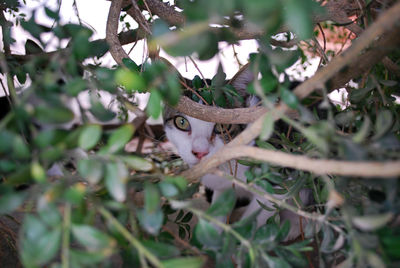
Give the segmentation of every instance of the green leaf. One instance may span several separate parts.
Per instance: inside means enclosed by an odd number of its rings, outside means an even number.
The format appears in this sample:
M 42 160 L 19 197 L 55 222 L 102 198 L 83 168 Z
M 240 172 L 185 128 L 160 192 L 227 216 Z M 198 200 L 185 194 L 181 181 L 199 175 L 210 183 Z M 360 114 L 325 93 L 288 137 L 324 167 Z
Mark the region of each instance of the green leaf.
M 214 226 L 210 223 L 202 219 L 199 219 L 199 221 L 195 228 L 195 233 L 194 231 L 197 240 L 207 248 L 219 248 L 221 245 L 221 237 Z
M 262 226 L 256 231 L 256 232 L 254 236 L 254 240 L 258 243 L 262 244 L 267 243 L 272 243 L 276 238 L 278 234 L 279 230 L 278 226 L 275 224 L 266 224 Z
M 100 180 L 103 174 L 103 165 L 101 162 L 94 159 L 80 159 L 78 163 L 78 170 L 82 177 L 92 184 L 97 184 Z
M 70 96 L 77 97 L 79 93 L 87 89 L 87 84 L 85 80 L 81 78 L 77 77 L 73 79 L 68 81 L 67 82 L 65 86 L 65 90 Z
M 78 144 L 81 148 L 85 150 L 89 150 L 91 149 L 97 144 L 101 137 L 102 131 L 102 129 L 100 125 L 87 125 L 85 126 L 84 126 L 79 136 Z
M 122 61 L 125 66 L 130 70 L 134 72 L 140 72 L 140 68 L 132 59 L 128 58 L 123 58 Z M 153 34 L 154 36 L 154 33 Z
M 32 178 L 36 181 L 40 183 L 42 183 L 46 181 L 46 173 L 42 166 L 41 166 L 39 162 L 35 161 L 31 163 L 31 172 Z
M 114 119 L 116 114 L 110 110 L 105 108 L 103 104 L 97 99 L 95 97 L 91 97 L 90 103 L 91 102 L 90 112 L 99 120 L 103 122 L 109 121 L 113 119 Z
M 160 208 L 160 196 L 157 188 L 154 184 L 150 183 L 145 183 L 144 190 L 144 198 L 145 204 L 144 202 L 144 207 L 146 211 L 151 213 L 154 212 Z
M 36 106 L 34 115 L 37 119 L 39 121 L 42 123 L 53 124 L 58 124 L 67 123 L 73 120 L 74 118 L 74 113 L 69 109 L 65 107 L 61 106 L 56 107 L 52 106 Z
M 122 126 L 113 132 L 109 138 L 107 144 L 103 149 L 102 151 L 104 151 L 111 154 L 114 153 L 118 152 L 123 149 L 127 142 L 129 142 L 135 130 L 133 125 L 131 124 L 127 124 Z
M 20 136 L 14 136 L 14 138 L 12 142 L 13 151 L 12 156 L 18 159 L 29 159 L 30 157 L 30 151 L 27 145 L 22 139 Z
M 28 54 L 38 54 L 43 52 L 43 49 L 37 43 L 32 40 L 28 39 L 25 44 L 25 53 Z
M 225 191 L 212 203 L 212 204 L 207 211 L 208 214 L 212 216 L 225 216 L 232 211 L 236 201 L 236 198 L 235 193 L 233 189 L 229 189 Z
M 73 224 L 71 230 L 73 235 L 76 240 L 82 245 L 88 249 L 92 251 L 96 251 L 100 250 L 109 249 L 111 254 L 116 245 L 116 241 L 111 237 L 105 233 L 91 226 L 87 225 L 81 225 Z
M 260 135 L 260 139 L 263 140 L 268 140 L 272 134 L 274 129 L 274 119 L 272 115 L 272 113 L 267 113 L 264 119 L 261 132 Z
M 299 102 L 295 94 L 294 94 L 289 90 L 285 88 L 281 88 L 280 93 L 281 98 L 283 102 L 289 106 L 289 107 L 293 109 L 297 109 Z
M 187 257 L 183 258 L 178 258 L 162 261 L 163 266 L 166 268 L 199 268 L 203 267 L 204 261 L 204 259 L 199 257 Z
M 155 241 L 148 240 L 142 242 L 143 245 L 159 258 L 163 259 L 176 257 L 180 255 L 180 253 L 179 249 L 172 245 L 167 244 L 159 242 L 160 241 L 155 242 Z
M 121 163 L 117 162 L 110 162 L 106 164 L 105 185 L 110 194 L 116 201 L 121 202 L 125 201 L 126 197 L 126 183 L 128 175 L 128 173 L 125 166 Z
M 167 182 L 163 181 L 158 184 L 163 195 L 167 197 L 173 197 L 179 194 L 179 190 L 174 184 Z
M 164 215 L 161 209 L 158 209 L 154 211 L 150 212 L 151 211 L 146 211 L 146 209 L 142 209 L 137 211 L 137 214 L 140 225 L 149 233 L 153 235 L 157 235 L 158 234 L 163 222 L 164 216 Z
M 370 132 L 371 121 L 368 116 L 365 116 L 364 119 L 364 121 L 360 129 L 352 138 L 353 142 L 357 143 L 361 143 L 362 142 L 366 139 Z
M 23 237 L 21 240 L 21 259 L 25 267 L 43 266 L 53 258 L 59 250 L 61 238 L 61 228 L 55 228 L 51 230 L 47 230 L 46 225 L 35 217 L 31 216 L 25 218 L 23 226 Z
M 138 156 L 130 155 L 131 156 L 127 156 L 121 157 L 121 160 L 126 163 L 129 167 L 135 169 L 133 170 L 142 171 L 150 171 L 154 168 L 154 164 L 151 161 Z
M 159 91 L 153 89 L 151 92 L 151 93 L 146 109 L 146 111 L 148 115 L 154 118 L 158 118 L 160 116 L 162 109 L 161 103 L 162 97 Z
M 310 16 L 310 7 L 311 1 L 293 0 L 286 0 L 285 3 L 285 7 L 284 11 L 285 19 L 290 28 L 299 36 L 299 39 L 309 39 L 312 35 L 312 22 Z
M 375 134 L 374 139 L 376 139 L 382 136 L 392 127 L 393 121 L 393 117 L 392 113 L 388 110 L 384 109 L 385 110 L 380 110 L 377 116 L 377 118 L 375 124 Z
M 6 192 L 8 193 L 2 193 L 4 192 L 0 191 L 0 215 L 9 213 L 13 211 L 22 205 L 26 197 L 26 193 L 20 193 L 12 191 Z
M 110 252 L 106 250 L 102 251 L 96 251 L 92 252 L 88 251 L 82 251 L 78 250 L 70 249 L 71 267 L 84 267 L 93 265 L 102 261 L 110 256 Z
M 141 77 L 138 73 L 126 68 L 121 68 L 116 71 L 115 76 L 115 82 L 123 86 L 128 93 L 131 93 L 135 91 L 141 92 L 145 92 L 146 90 L 146 83 L 142 76 Z

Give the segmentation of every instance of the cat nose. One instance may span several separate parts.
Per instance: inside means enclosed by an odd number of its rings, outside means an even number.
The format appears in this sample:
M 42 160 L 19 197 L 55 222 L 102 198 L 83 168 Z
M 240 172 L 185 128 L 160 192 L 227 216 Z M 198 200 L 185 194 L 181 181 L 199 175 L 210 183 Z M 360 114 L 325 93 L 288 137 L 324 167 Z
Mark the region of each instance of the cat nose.
M 193 155 L 200 160 L 210 152 L 207 151 L 199 152 L 195 151 L 192 150 Z

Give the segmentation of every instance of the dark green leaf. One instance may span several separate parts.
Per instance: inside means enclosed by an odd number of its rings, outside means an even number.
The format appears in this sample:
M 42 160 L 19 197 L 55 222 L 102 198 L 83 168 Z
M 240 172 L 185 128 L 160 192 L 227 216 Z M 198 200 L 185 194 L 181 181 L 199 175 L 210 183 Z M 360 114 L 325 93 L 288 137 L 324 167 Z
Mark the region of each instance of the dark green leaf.
M 43 122 L 41 123 L 58 124 L 67 123 L 73 120 L 74 118 L 74 113 L 69 109 L 65 107 L 59 106 L 58 107 L 52 106 L 36 106 L 35 110 L 35 114 L 34 114 L 38 121 Z
M 159 258 L 163 259 L 176 257 L 180 255 L 180 253 L 179 249 L 172 245 L 167 244 L 163 243 L 156 241 L 158 242 L 147 240 L 149 241 L 143 241 L 142 244 L 154 254 Z
M 236 198 L 235 193 L 233 189 L 229 189 L 225 191 L 215 200 L 207 211 L 207 213 L 211 215 L 212 216 L 225 216 L 232 211 L 233 208 L 235 204 Z
M 219 248 L 221 245 L 221 237 L 215 228 L 212 224 L 202 219 L 199 219 L 199 221 L 195 228 L 195 233 L 197 240 L 207 248 Z
M 299 102 L 296 96 L 290 90 L 283 88 L 281 88 L 280 95 L 283 102 L 289 106 L 289 107 L 293 109 L 297 109 Z

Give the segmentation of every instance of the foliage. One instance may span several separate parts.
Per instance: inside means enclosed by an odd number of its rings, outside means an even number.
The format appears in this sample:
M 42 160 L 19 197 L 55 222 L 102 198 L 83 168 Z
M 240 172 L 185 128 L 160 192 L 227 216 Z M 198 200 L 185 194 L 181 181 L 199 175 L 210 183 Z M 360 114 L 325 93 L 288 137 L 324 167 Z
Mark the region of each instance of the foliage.
M 239 160 L 250 167 L 246 175 L 249 190 L 255 192 L 260 189 L 283 196 L 284 200 L 295 199 L 287 207 L 298 211 L 300 188 L 312 189 L 315 205 L 301 210 L 313 219 L 304 219 L 301 238 L 292 243 L 282 243 L 290 229 L 289 222 L 281 223 L 277 212 L 262 228 L 256 229 L 254 216 L 227 225 L 216 219 L 229 214 L 237 201 L 233 190 L 228 190 L 206 211 L 199 210 L 189 201 L 200 186 L 166 172 L 173 163 L 161 162 L 149 155 L 128 154 L 123 149 L 137 129 L 127 119 L 127 110 L 136 112 L 135 94 L 150 93 L 146 115 L 156 118 L 161 115 L 164 103 L 173 106 L 177 104 L 182 91 L 178 73 L 161 60 L 146 60 L 138 64 L 126 57 L 122 66 L 105 67 L 100 64 L 109 47 L 105 40 L 90 41 L 94 31 L 80 24 L 62 24 L 57 10 L 45 7 L 45 14 L 55 23 L 51 28 L 39 23 L 35 12 L 28 18 L 18 11 L 18 1 L 1 1 L 2 10 L 14 18 L 7 22 L 2 18 L 4 53 L 0 54 L 1 71 L 10 91 L 11 109 L 0 122 L 0 216 L 14 218 L 16 210 L 25 214 L 19 233 L 18 247 L 20 260 L 25 267 L 78 267 L 111 266 L 121 261 L 126 267 L 201 267 L 208 257 L 218 267 L 305 267 L 312 263 L 327 266 L 341 262 L 346 267 L 373 267 L 396 266 L 399 262 L 399 228 L 394 221 L 399 214 L 400 206 L 398 178 L 376 178 L 368 179 L 330 175 L 319 175 L 244 159 Z M 334 106 L 328 101 L 329 86 L 304 100 L 299 100 L 292 91 L 285 69 L 306 58 L 301 45 L 288 49 L 270 47 L 270 38 L 286 24 L 294 34 L 285 35 L 290 39 L 308 40 L 314 35 L 312 17 L 325 11 L 312 0 L 251 1 L 180 0 L 175 4 L 182 9 L 186 19 L 185 26 L 170 27 L 168 23 L 144 9 L 153 34 L 148 38 L 149 48 L 156 43 L 172 56 L 192 56 L 200 60 L 211 59 L 220 52 L 218 45 L 222 40 L 235 45 L 239 39 L 231 29 L 240 31 L 250 25 L 265 34 L 258 38 L 259 52 L 250 55 L 250 68 L 262 77 L 248 86 L 249 93 L 258 95 L 266 107 L 272 107 L 279 99 L 300 114 L 296 121 L 285 116 L 278 122 L 266 116 L 261 135 L 256 141 L 257 147 L 311 157 L 351 161 L 386 161 L 399 159 L 400 145 L 400 109 L 395 96 L 399 90 L 398 79 L 381 64 L 376 65 L 361 77 L 355 77 L 356 87 L 346 86 L 348 97 L 344 106 Z M 197 76 L 191 82 L 194 100 L 198 101 L 200 96 L 209 104 L 214 103 L 222 107 L 231 107 L 235 101 L 245 101 L 232 86 L 225 84 L 226 76 L 221 67 L 208 86 Z M 29 38 L 25 45 L 25 55 L 14 55 L 7 51 L 15 42 L 8 33 L 17 25 L 24 29 Z M 75 115 L 70 106 L 84 91 L 89 95 L 90 108 L 77 101 L 82 119 L 77 126 L 73 124 Z M 117 113 L 102 101 L 102 92 L 109 92 L 120 109 Z M 109 130 L 101 125 L 118 117 L 121 125 L 116 129 Z M 177 234 L 166 228 L 168 224 L 177 227 Z M 390 55 L 395 63 L 399 60 L 397 51 Z M 137 202 L 136 196 L 141 194 L 143 202 Z M 372 23 L 374 16 L 364 17 Z M 63 173 L 50 173 L 57 168 Z M 194 218 L 198 219 L 196 226 L 192 224 Z M 330 32 L 335 35 L 335 25 Z M 209 24 L 221 26 L 209 28 Z

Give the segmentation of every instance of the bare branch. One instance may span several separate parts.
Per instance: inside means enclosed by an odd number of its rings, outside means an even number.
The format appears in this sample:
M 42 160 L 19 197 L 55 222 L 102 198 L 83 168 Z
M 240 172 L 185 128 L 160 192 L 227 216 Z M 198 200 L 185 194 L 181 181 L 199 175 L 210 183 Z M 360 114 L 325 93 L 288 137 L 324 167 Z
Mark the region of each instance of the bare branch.
M 111 4 L 107 20 L 106 33 L 106 40 L 110 47 L 109 50 L 111 54 L 114 59 L 119 65 L 123 65 L 122 58 L 129 58 L 128 54 L 124 50 L 121 45 L 117 36 L 119 16 L 121 10 L 122 0 L 113 0 Z
M 319 175 L 326 174 L 346 176 L 357 176 L 365 178 L 374 178 L 378 177 L 385 178 L 392 178 L 400 175 L 400 161 L 377 162 L 373 161 L 358 162 L 321 159 L 316 159 L 301 155 L 295 155 L 278 151 L 268 150 L 250 146 L 238 146 L 229 148 L 229 153 L 220 150 L 209 159 L 211 161 L 203 161 L 194 167 L 181 174 L 191 181 L 204 175 L 225 162 L 234 159 L 244 157 L 248 157 L 252 159 L 267 162 L 276 165 L 312 172 Z

